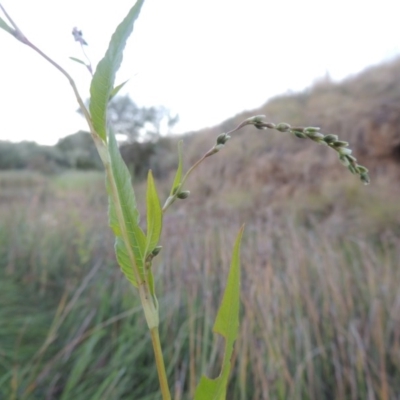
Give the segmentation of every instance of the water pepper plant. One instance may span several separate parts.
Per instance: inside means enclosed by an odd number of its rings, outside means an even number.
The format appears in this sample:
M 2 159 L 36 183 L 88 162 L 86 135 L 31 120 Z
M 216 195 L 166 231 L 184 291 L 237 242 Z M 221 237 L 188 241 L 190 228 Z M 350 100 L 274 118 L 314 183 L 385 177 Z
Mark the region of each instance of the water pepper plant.
M 0 27 L 16 39 L 36 52 L 56 68 L 69 81 L 105 168 L 107 190 L 109 201 L 109 224 L 115 236 L 115 252 L 118 263 L 124 275 L 137 290 L 147 323 L 153 346 L 161 393 L 163 400 L 170 400 L 171 396 L 165 368 L 159 333 L 159 309 L 152 266 L 153 260 L 161 250 L 160 240 L 165 212 L 177 199 L 186 199 L 190 193 L 185 187 L 190 174 L 206 159 L 222 150 L 233 133 L 248 125 L 263 130 L 271 129 L 291 133 L 298 138 L 307 139 L 328 146 L 337 152 L 340 160 L 353 174 L 358 175 L 365 184 L 369 183 L 368 170 L 359 164 L 348 147 L 348 143 L 331 134 L 323 135 L 317 127 L 292 127 L 286 123 L 275 124 L 265 121 L 265 116 L 255 116 L 247 119 L 230 132 L 219 134 L 215 143 L 184 175 L 182 159 L 183 150 L 182 141 L 178 146 L 178 166 L 170 193 L 162 207 L 151 171 L 148 172 L 146 201 L 147 211 L 146 231 L 141 226 L 130 174 L 121 156 L 115 136 L 107 121 L 107 107 L 111 98 L 115 96 L 125 83 L 115 86 L 115 75 L 121 65 L 124 47 L 145 0 L 138 0 L 117 28 L 111 39 L 108 49 L 94 71 L 90 62 L 71 57 L 75 61 L 84 65 L 92 75 L 89 107 L 84 103 L 75 83 L 67 71 L 42 51 L 26 37 L 1 4 L 0 8 L 4 15 L 0 20 Z M 239 325 L 240 287 L 240 244 L 244 227 L 239 230 L 233 249 L 231 264 L 224 293 L 214 326 L 213 331 L 225 339 L 224 357 L 219 376 L 215 380 L 202 376 L 194 394 L 194 400 L 222 400 L 226 398 L 227 386 L 231 368 L 234 343 L 237 337 Z M 74 38 L 82 47 L 86 44 L 80 31 L 74 27 L 73 32 Z

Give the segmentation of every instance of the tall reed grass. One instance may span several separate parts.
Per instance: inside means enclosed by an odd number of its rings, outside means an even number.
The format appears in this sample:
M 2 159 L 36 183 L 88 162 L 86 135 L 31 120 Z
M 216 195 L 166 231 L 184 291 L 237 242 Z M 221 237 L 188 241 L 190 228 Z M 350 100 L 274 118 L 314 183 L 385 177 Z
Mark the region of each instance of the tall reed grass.
M 400 229 L 388 224 L 372 229 L 367 217 L 335 212 L 329 219 L 322 220 L 315 208 L 296 210 L 265 209 L 263 213 L 252 218 L 251 208 L 229 215 L 196 205 L 198 215 L 184 211 L 169 212 L 165 218 L 164 249 L 154 266 L 160 291 L 167 294 L 160 302 L 162 320 L 160 330 L 173 396 L 176 400 L 192 398 L 200 373 L 217 374 L 222 357 L 223 344 L 210 333 L 229 268 L 231 243 L 245 211 L 248 222 L 242 248 L 242 305 L 241 330 L 235 351 L 235 364 L 227 398 L 234 400 L 289 399 L 331 400 L 354 399 L 400 399 Z M 103 185 L 102 179 L 93 175 L 52 179 L 36 179 L 29 187 L 29 197 L 22 183 L 12 187 L 12 179 L 1 177 L 0 210 L 0 375 L 0 399 L 159 399 L 157 373 L 154 368 L 149 336 L 139 302 L 117 266 L 104 212 L 107 198 L 99 199 L 97 185 Z M 350 217 L 357 229 L 349 230 L 337 229 Z

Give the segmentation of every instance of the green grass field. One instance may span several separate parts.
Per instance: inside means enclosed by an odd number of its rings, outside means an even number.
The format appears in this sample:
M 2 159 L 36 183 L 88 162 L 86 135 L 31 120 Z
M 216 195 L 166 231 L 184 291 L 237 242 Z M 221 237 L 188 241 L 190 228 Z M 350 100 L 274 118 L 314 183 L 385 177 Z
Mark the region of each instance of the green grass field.
M 242 305 L 240 335 L 237 343 L 228 400 L 297 399 L 324 400 L 400 399 L 400 207 L 395 197 L 377 189 L 366 194 L 358 181 L 345 180 L 343 184 L 335 182 L 321 195 L 304 194 L 279 206 L 257 205 L 243 193 L 234 191 L 223 194 L 221 203 L 199 202 L 194 198 L 175 205 L 166 215 L 162 242 L 163 248 L 154 265 L 162 319 L 160 332 L 173 399 L 193 399 L 194 389 L 202 373 L 217 375 L 223 354 L 220 339 L 212 334 L 212 326 L 227 275 L 234 238 L 242 222 L 247 223 L 242 245 Z M 99 173 L 72 173 L 48 178 L 34 173 L 0 173 L 0 399 L 59 399 L 63 400 L 128 399 L 161 399 L 149 334 L 135 291 L 124 278 L 115 261 L 112 235 L 107 226 L 107 203 L 103 176 Z M 137 193 L 140 208 L 142 192 Z

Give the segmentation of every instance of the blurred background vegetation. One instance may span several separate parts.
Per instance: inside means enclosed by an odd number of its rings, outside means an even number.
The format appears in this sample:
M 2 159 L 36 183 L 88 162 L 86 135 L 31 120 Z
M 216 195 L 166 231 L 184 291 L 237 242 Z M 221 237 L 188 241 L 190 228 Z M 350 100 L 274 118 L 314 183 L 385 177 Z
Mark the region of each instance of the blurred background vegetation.
M 191 198 L 176 204 L 166 214 L 162 241 L 163 249 L 154 265 L 162 317 L 161 338 L 174 399 L 191 399 L 201 373 L 217 375 L 222 357 L 221 339 L 210 333 L 227 275 L 234 238 L 242 222 L 247 223 L 242 248 L 242 316 L 228 398 L 233 400 L 286 399 L 334 400 L 351 399 L 400 399 L 400 86 L 400 58 L 337 84 L 325 78 L 304 92 L 277 97 L 256 110 L 241 113 L 218 126 L 184 135 L 185 165 L 189 166 L 214 144 L 216 136 L 233 128 L 250 115 L 265 114 L 271 122 L 287 122 L 293 125 L 321 126 L 323 132 L 336 134 L 348 142 L 362 165 L 369 167 L 372 184 L 366 188 L 339 163 L 335 153 L 324 147 L 277 132 L 243 129 L 218 153 L 201 166 L 188 183 Z M 112 235 L 107 226 L 107 202 L 101 165 L 88 132 L 78 132 L 63 139 L 51 148 L 33 143 L 0 143 L 0 329 L 0 399 L 160 399 L 150 340 L 135 291 L 124 279 L 115 260 Z M 177 138 L 160 135 L 162 123 L 172 126 L 176 118 L 163 109 L 139 109 L 131 99 L 116 98 L 109 113 L 115 130 L 122 135 L 121 152 L 135 178 L 139 208 L 144 218 L 144 179 L 150 167 L 157 178 L 161 201 L 166 199 L 177 162 Z

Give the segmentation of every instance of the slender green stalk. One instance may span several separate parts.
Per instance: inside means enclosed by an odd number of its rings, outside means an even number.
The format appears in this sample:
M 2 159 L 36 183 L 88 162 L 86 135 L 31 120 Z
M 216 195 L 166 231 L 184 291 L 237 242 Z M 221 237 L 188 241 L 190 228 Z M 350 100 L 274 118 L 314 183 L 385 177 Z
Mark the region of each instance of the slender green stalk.
M 207 158 L 212 155 L 217 153 L 224 144 L 230 137 L 229 135 L 239 130 L 243 127 L 249 124 L 248 120 L 245 120 L 235 128 L 227 133 L 220 135 L 224 137 L 222 142 L 218 143 L 214 146 L 201 157 L 196 163 L 191 166 L 182 179 L 180 185 L 176 189 L 174 195 L 168 197 L 162 209 L 163 213 L 168 209 L 171 204 L 175 201 L 182 189 L 186 181 L 194 170 Z
M 158 328 L 154 328 L 150 330 L 153 347 L 156 361 L 157 370 L 159 378 L 160 384 L 163 400 L 171 400 L 171 397 L 168 384 L 165 368 L 162 351 L 160 341 Z

